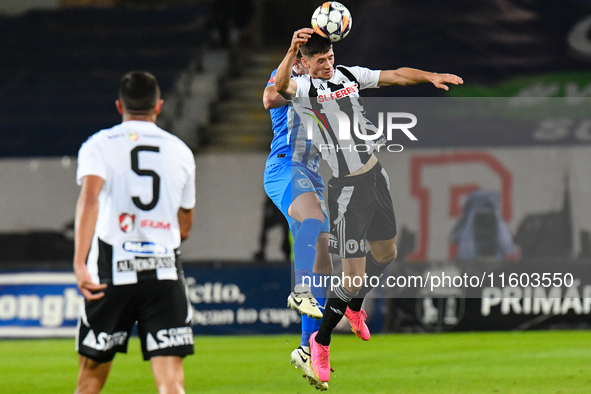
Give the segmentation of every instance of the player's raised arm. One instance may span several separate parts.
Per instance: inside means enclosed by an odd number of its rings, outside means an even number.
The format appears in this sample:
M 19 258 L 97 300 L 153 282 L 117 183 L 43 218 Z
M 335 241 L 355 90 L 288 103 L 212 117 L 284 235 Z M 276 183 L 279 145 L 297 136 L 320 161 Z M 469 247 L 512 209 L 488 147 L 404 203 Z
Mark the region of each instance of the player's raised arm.
M 440 74 L 405 67 L 394 70 L 385 70 L 381 71 L 378 84 L 380 86 L 399 85 L 403 86 L 407 85 L 411 85 L 428 82 L 432 83 L 435 87 L 446 90 L 450 90 L 446 83 L 457 85 L 463 84 L 462 78 L 452 74 Z
M 314 30 L 310 28 L 304 28 L 296 31 L 293 35 L 291 45 L 286 55 L 280 65 L 275 76 L 275 89 L 281 96 L 287 100 L 291 100 L 294 96 L 296 92 L 297 86 L 296 82 L 291 79 L 291 71 L 298 52 L 301 46 L 305 44 L 314 32 Z

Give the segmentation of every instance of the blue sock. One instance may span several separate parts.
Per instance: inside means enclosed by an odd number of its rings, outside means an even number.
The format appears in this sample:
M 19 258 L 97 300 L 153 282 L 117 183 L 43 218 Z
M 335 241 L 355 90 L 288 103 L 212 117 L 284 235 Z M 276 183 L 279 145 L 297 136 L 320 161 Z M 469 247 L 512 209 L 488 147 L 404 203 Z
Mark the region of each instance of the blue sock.
M 295 285 L 301 285 L 304 277 L 310 278 L 306 282 L 311 281 L 313 267 L 315 262 L 316 254 L 316 243 L 323 225 L 322 221 L 315 219 L 306 219 L 301 224 L 295 237 L 293 246 L 294 256 L 295 280 Z
M 323 312 L 326 302 L 327 286 L 329 283 L 330 275 L 325 275 L 314 273 L 312 273 L 313 280 L 312 284 L 313 284 L 311 291 L 313 295 L 317 301 L 320 308 Z M 321 319 L 315 320 L 314 319 L 314 325 L 313 332 L 318 331 L 321 323 Z
M 315 329 L 315 325 L 318 320 L 318 322 L 321 320 L 314 319 L 306 315 L 302 315 L 301 325 L 302 329 L 301 341 L 300 346 L 309 346 L 309 337 L 318 329 Z

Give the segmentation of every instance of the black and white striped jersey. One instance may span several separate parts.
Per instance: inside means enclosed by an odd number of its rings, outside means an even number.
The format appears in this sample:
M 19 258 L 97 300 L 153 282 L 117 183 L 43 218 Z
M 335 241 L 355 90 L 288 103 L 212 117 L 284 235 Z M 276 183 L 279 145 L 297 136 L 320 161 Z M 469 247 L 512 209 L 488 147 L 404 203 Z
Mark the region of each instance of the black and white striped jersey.
M 94 283 L 110 283 L 117 285 L 136 283 L 144 278 L 163 280 L 178 280 L 179 267 L 176 250 L 181 243 L 178 216 L 179 208 L 192 209 L 195 204 L 195 161 L 191 150 L 178 138 L 157 127 L 154 123 L 141 121 L 126 121 L 110 129 L 103 130 L 90 137 L 81 147 L 78 158 L 77 181 L 80 185 L 84 176 L 93 175 L 101 177 L 104 181 L 99 197 L 99 211 L 93 239 L 87 262 L 88 269 Z
M 304 128 L 306 136 L 312 134 L 312 140 L 323 159 L 327 161 L 333 172 L 333 176 L 339 178 L 353 173 L 362 167 L 370 159 L 375 147 L 373 141 L 359 138 L 353 129 L 356 123 L 360 134 L 365 135 L 374 135 L 378 130 L 366 117 L 359 91 L 368 88 L 377 88 L 380 74 L 380 70 L 372 70 L 357 66 L 353 67 L 337 66 L 330 80 L 317 79 L 306 75 L 294 78 L 297 84 L 297 88 L 293 101 L 293 106 L 290 110 L 295 112 L 300 121 L 296 123 L 298 127 Z M 339 122 L 343 121 L 343 114 L 348 119 L 348 123 L 340 123 L 348 126 L 348 130 L 339 127 Z M 300 129 L 297 134 L 303 134 Z

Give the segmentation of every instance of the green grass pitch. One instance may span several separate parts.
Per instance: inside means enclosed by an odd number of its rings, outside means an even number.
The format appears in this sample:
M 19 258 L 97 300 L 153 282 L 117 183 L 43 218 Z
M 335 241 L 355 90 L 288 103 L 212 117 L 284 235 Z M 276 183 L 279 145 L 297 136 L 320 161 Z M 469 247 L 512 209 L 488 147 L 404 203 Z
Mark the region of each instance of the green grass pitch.
M 374 335 L 366 344 L 352 335 L 334 335 L 331 347 L 331 363 L 335 371 L 331 376 L 329 393 L 452 393 L 456 394 L 503 393 L 561 393 L 591 393 L 591 333 L 586 331 L 542 331 L 536 332 L 459 333 L 449 334 L 404 334 Z M 300 343 L 296 335 L 274 336 L 228 336 L 195 338 L 196 354 L 185 360 L 186 393 L 317 393 L 289 363 L 290 353 Z M 73 393 L 77 373 L 77 356 L 73 349 L 73 340 L 0 340 L 0 394 L 29 393 Z M 132 338 L 127 355 L 119 354 L 116 358 L 108 381 L 103 393 L 156 393 L 149 363 L 141 361 L 138 338 Z

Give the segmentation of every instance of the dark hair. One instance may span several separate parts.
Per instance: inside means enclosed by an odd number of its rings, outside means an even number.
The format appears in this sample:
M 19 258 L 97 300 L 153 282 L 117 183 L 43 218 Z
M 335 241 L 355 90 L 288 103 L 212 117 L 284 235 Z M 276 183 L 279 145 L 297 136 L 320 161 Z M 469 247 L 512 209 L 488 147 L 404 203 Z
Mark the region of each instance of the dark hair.
M 156 78 L 150 73 L 143 71 L 132 71 L 122 77 L 119 87 L 119 99 L 127 112 L 134 113 L 148 113 L 152 111 L 160 98 L 160 89 Z
M 331 49 L 332 45 L 329 39 L 314 33 L 308 40 L 300 49 L 303 56 L 309 57 L 313 56 L 317 54 L 322 54 L 326 53 Z

